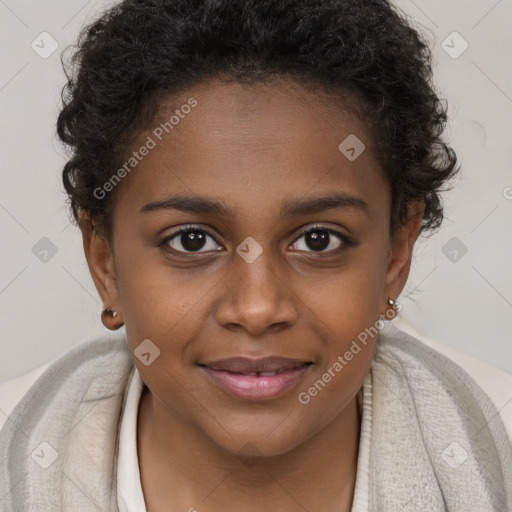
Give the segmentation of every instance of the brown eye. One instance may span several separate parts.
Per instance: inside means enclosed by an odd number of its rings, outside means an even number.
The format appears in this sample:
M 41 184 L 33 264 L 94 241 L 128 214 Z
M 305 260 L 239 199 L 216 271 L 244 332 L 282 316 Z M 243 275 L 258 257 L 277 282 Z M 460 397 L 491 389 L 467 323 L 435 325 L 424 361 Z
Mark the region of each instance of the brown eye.
M 182 253 L 189 253 L 212 250 L 217 250 L 218 245 L 213 236 L 205 229 L 192 226 L 187 226 L 178 230 L 164 239 L 160 245 L 168 246 L 174 251 Z M 214 243 L 209 242 L 209 239 L 212 239 Z
M 351 240 L 341 233 L 330 228 L 319 226 L 315 226 L 302 233 L 298 240 L 304 239 L 304 243 L 294 242 L 293 246 L 297 251 L 316 252 L 336 252 L 351 244 Z
M 331 235 L 327 231 L 323 230 L 314 230 L 316 231 L 311 231 L 305 234 L 305 242 L 308 247 L 309 248 L 315 251 L 323 251 L 328 247 L 330 243 L 330 239 Z

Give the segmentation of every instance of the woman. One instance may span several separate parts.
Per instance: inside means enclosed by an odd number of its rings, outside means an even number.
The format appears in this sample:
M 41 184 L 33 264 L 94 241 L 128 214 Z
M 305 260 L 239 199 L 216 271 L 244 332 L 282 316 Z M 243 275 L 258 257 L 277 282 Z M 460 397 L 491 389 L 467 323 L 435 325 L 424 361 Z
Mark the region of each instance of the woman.
M 441 189 L 457 170 L 456 155 L 441 139 L 447 115 L 431 84 L 431 57 L 426 43 L 386 0 L 216 1 L 124 0 L 82 31 L 57 124 L 59 137 L 73 152 L 62 173 L 74 220 L 80 226 L 89 270 L 104 304 L 103 322 L 111 331 L 126 327 L 122 337 L 87 341 L 52 364 L 18 404 L 0 435 L 2 510 L 291 511 L 510 510 L 512 446 L 493 402 L 461 367 L 388 323 L 400 309 L 397 300 L 407 281 L 414 245 L 421 233 L 438 228 L 442 221 Z

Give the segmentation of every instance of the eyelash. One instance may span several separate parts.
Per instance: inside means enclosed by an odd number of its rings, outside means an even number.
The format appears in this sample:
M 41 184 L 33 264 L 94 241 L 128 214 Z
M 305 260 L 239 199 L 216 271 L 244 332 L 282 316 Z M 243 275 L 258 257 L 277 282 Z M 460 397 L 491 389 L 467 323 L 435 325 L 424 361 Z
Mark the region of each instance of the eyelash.
M 324 231 L 339 238 L 342 244 L 339 248 L 325 252 L 305 251 L 314 254 L 336 254 L 349 247 L 355 245 L 355 242 L 347 236 L 340 232 L 331 228 L 319 225 L 314 225 L 300 232 L 299 236 L 294 240 L 293 245 L 301 238 L 311 232 L 318 231 Z M 196 231 L 204 233 L 210 237 L 219 245 L 220 245 L 216 238 L 208 229 L 194 225 L 188 225 L 178 229 L 159 243 L 158 246 L 165 246 L 168 242 L 181 234 Z M 180 254 L 201 254 L 201 252 L 191 252 L 177 251 L 169 247 L 169 251 L 170 251 Z

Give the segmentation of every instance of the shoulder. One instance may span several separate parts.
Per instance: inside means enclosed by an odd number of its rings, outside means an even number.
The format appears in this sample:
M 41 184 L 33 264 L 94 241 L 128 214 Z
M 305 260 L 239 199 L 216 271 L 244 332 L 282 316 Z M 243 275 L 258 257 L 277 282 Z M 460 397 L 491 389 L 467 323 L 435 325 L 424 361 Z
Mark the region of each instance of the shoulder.
M 4 382 L 0 383 L 0 430 L 2 429 L 8 417 L 17 404 L 37 380 L 43 373 L 56 359 L 55 359 L 41 365 L 36 368 L 17 377 Z
M 512 442 L 512 375 L 490 365 L 476 358 L 445 345 L 434 339 L 421 335 L 417 330 L 404 320 L 399 317 L 392 321 L 395 327 L 419 340 L 434 350 L 449 358 L 469 374 L 488 396 L 494 404 L 499 413 L 507 431 L 509 437 Z
M 77 369 L 77 365 L 93 356 L 106 357 L 104 364 L 99 358 L 95 364 L 103 364 L 107 366 L 112 362 L 111 356 L 115 353 L 124 360 L 132 364 L 123 331 L 115 333 L 95 333 L 82 339 L 77 345 L 60 356 L 45 363 L 15 378 L 0 383 L 0 431 L 2 430 L 9 416 L 31 388 L 43 379 L 43 373 L 57 366 L 65 367 L 68 372 L 74 373 Z

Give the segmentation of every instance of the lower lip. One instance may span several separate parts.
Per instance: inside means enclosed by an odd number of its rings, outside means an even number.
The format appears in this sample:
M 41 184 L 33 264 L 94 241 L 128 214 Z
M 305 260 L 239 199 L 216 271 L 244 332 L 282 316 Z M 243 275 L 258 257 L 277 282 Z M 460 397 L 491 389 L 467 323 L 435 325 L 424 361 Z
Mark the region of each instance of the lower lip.
M 216 370 L 203 366 L 200 367 L 209 378 L 213 380 L 216 384 L 229 393 L 239 398 L 253 400 L 261 400 L 274 398 L 281 395 L 296 385 L 304 376 L 310 367 L 310 365 L 284 371 L 273 376 L 250 376 L 226 371 Z

